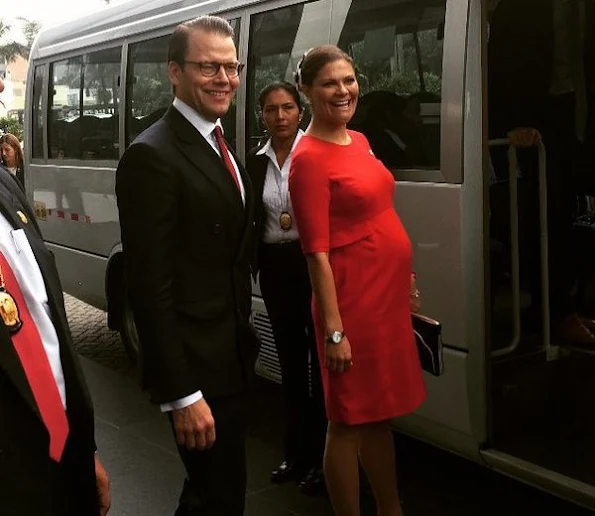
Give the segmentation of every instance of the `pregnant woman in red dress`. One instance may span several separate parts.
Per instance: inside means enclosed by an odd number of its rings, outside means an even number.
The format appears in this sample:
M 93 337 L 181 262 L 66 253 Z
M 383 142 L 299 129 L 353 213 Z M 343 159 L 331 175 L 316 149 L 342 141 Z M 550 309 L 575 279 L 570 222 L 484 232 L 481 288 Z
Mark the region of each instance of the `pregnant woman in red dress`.
M 359 91 L 351 58 L 336 46 L 322 46 L 308 52 L 297 67 L 296 80 L 311 104 L 312 121 L 295 151 L 289 182 L 291 198 L 303 250 L 306 255 L 314 294 L 313 312 L 329 426 L 325 454 L 324 470 L 333 507 L 338 516 L 359 516 L 358 456 L 372 486 L 380 516 L 401 516 L 396 480 L 394 453 L 390 419 L 415 411 L 425 398 L 425 388 L 411 324 L 412 281 L 410 241 L 393 207 L 394 181 L 390 173 L 373 154 L 365 137 L 359 133 L 347 130 L 346 125 L 354 114 Z

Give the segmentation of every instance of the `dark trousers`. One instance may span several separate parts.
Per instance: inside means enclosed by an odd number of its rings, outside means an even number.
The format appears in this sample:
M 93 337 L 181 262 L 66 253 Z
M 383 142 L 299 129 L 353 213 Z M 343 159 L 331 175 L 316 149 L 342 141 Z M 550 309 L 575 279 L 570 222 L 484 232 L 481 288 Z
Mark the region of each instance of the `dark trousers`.
M 60 464 L 53 461 L 50 465 L 50 476 L 52 499 L 54 510 L 53 514 L 61 516 L 99 516 L 99 510 L 96 486 L 95 464 L 92 449 L 81 450 L 76 425 L 72 420 L 71 415 L 67 413 L 70 427 L 70 432 Z
M 271 323 L 282 373 L 282 384 L 286 418 L 285 423 L 285 460 L 292 461 L 305 468 L 321 465 L 326 433 L 326 420 L 315 335 L 311 312 L 311 287 L 305 258 L 302 254 L 299 241 L 285 244 L 262 244 L 260 248 L 260 271 L 259 279 L 261 291 Z M 310 360 L 311 376 L 308 366 Z
M 245 441 L 248 413 L 246 395 L 236 395 L 219 399 L 206 399 L 212 412 L 215 422 L 216 440 L 212 448 L 202 451 L 190 451 L 182 447 L 178 447 L 179 453 L 186 469 L 187 475 L 175 516 L 240 516 L 244 514 L 246 483 L 246 466 Z

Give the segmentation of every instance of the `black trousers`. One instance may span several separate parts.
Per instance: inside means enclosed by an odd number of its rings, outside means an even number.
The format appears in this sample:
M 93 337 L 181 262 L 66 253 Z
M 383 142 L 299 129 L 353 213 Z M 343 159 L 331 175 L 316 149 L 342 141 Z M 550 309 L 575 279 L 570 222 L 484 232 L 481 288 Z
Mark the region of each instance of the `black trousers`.
M 244 514 L 246 483 L 246 467 L 245 438 L 248 418 L 247 395 L 235 395 L 229 397 L 207 400 L 215 421 L 216 439 L 212 448 L 202 451 L 190 451 L 182 447 L 178 447 L 179 453 L 186 469 L 187 475 L 175 516 L 240 516 Z
M 282 384 L 286 418 L 285 425 L 285 460 L 293 461 L 305 469 L 322 464 L 326 431 L 326 420 L 317 349 L 311 311 L 311 288 L 306 261 L 301 251 L 300 245 L 298 241 L 284 244 L 261 244 L 259 258 L 260 273 L 259 278 L 261 291 L 271 323 L 282 373 Z M 309 362 L 311 366 L 311 376 L 309 372 Z
M 75 422 L 73 422 L 71 415 L 67 412 L 70 427 L 70 431 L 60 464 L 53 461 L 50 465 L 50 477 L 53 509 L 56 516 L 99 516 L 99 509 L 96 486 L 95 464 L 92 449 L 87 448 L 82 450 L 80 444 Z

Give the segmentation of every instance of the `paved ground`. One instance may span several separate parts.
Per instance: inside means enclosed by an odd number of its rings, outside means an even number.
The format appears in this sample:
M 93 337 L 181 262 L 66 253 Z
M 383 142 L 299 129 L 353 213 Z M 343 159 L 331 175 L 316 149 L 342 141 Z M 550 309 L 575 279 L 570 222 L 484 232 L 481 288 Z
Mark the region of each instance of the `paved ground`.
M 110 331 L 107 327 L 107 314 L 103 311 L 90 306 L 65 293 L 65 304 L 68 318 L 77 351 L 81 355 L 112 370 L 128 375 L 134 374 L 134 368 L 125 351 L 118 332 Z
M 118 334 L 106 329 L 104 313 L 67 296 L 66 305 L 77 349 L 83 358 L 83 366 L 95 403 L 97 443 L 103 461 L 110 473 L 112 483 L 113 507 L 110 516 L 167 516 L 173 514 L 184 474 L 165 418 L 148 402 L 136 384 L 136 371 L 123 349 Z M 487 469 L 413 440 L 397 436 L 397 457 L 399 465 L 400 488 L 406 516 L 587 516 L 591 513 L 506 478 Z M 263 381 L 259 386 L 252 409 L 253 423 L 248 442 L 249 481 L 246 516 L 332 516 L 330 506 L 326 497 L 307 497 L 299 494 L 295 485 L 272 486 L 267 475 L 280 459 L 282 421 L 279 390 L 276 385 Z M 367 499 L 362 516 L 371 516 L 375 514 Z

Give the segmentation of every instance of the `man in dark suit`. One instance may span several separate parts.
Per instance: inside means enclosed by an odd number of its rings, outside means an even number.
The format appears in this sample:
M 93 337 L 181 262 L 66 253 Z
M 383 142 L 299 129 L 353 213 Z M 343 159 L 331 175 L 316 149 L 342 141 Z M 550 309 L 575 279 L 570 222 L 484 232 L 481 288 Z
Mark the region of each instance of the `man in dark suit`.
M 0 165 L 0 513 L 8 515 L 31 516 L 79 516 L 106 515 L 110 505 L 108 478 L 95 453 L 93 409 L 73 345 L 67 321 L 59 278 L 52 256 L 45 246 L 33 214 L 22 191 L 7 170 Z M 0 79 L 0 93 L 4 87 Z
M 240 162 L 222 139 L 220 118 L 227 112 L 239 83 L 242 66 L 238 62 L 231 26 L 221 18 L 205 16 L 176 27 L 170 43 L 167 68 L 176 98 L 164 117 L 140 135 L 124 153 L 117 171 L 116 186 L 125 259 L 126 280 L 140 340 L 144 386 L 150 390 L 152 400 L 169 413 L 187 478 L 176 515 L 229 516 L 243 515 L 246 483 L 245 442 L 247 388 L 252 380 L 258 343 L 250 325 L 251 301 L 250 256 L 252 248 L 253 204 L 251 183 Z
M 527 147 L 542 139 L 547 151 L 547 164 L 550 302 L 554 330 L 563 341 L 595 346 L 595 320 L 577 316 L 570 293 L 576 279 L 576 252 L 572 237 L 572 217 L 577 187 L 578 158 L 581 154 L 587 120 L 586 59 L 593 52 L 591 40 L 586 37 L 586 27 L 593 14 L 584 0 L 500 0 L 491 17 L 488 56 L 490 138 L 508 137 L 516 147 Z M 518 160 L 531 195 L 520 202 L 529 204 L 531 219 L 524 217 L 526 231 L 521 230 L 521 258 L 529 273 L 535 309 L 539 308 L 540 285 L 539 268 L 533 266 L 538 259 L 539 241 L 537 191 L 537 168 L 534 153 L 527 155 L 521 151 Z M 507 167 L 505 156 L 494 150 L 493 157 L 497 173 L 506 177 Z

